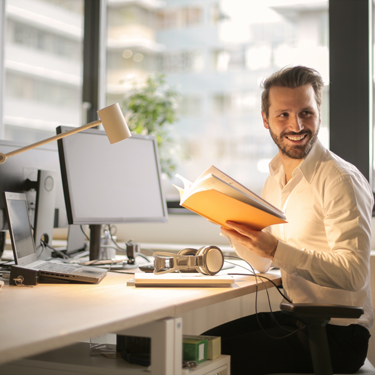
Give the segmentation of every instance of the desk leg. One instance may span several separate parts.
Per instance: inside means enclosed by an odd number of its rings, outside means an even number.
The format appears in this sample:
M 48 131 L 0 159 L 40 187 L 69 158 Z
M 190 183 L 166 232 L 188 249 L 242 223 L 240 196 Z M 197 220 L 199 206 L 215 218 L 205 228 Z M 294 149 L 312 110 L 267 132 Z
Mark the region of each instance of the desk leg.
M 121 335 L 144 337 L 151 337 L 151 367 L 150 365 L 151 375 L 158 375 L 162 374 L 167 375 L 181 375 L 182 371 L 182 318 L 168 318 L 123 331 L 117 333 Z

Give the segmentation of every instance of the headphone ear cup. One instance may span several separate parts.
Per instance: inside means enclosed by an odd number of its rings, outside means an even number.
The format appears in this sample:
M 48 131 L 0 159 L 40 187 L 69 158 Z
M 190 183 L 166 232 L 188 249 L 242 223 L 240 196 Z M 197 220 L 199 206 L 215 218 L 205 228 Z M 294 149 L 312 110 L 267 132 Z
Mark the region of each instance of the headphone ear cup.
M 214 245 L 206 246 L 200 248 L 197 252 L 196 256 L 203 255 L 203 266 L 197 267 L 199 272 L 206 275 L 214 275 L 219 272 L 222 268 L 224 261 L 224 257 L 221 249 Z
M 178 255 L 192 256 L 196 256 L 198 250 L 193 248 L 187 248 L 180 250 L 178 253 Z M 195 267 L 187 267 L 183 269 L 178 270 L 180 271 L 178 272 L 185 273 L 196 273 L 198 272 Z

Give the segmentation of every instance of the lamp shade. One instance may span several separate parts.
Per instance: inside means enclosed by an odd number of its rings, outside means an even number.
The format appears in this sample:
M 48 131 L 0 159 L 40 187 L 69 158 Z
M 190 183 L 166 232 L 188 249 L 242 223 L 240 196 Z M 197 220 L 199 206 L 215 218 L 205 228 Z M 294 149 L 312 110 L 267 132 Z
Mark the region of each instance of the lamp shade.
M 115 143 L 128 138 L 131 137 L 131 133 L 127 125 L 119 105 L 120 104 L 116 103 L 100 110 L 97 112 L 102 122 L 104 128 L 106 132 L 108 138 L 111 144 Z
M 0 153 L 0 164 L 3 164 L 7 158 L 53 141 L 61 139 L 65 137 L 99 125 L 102 123 L 106 132 L 108 138 L 111 144 L 112 144 L 131 137 L 131 133 L 127 125 L 118 103 L 112 105 L 102 109 L 97 112 L 101 120 L 94 121 L 88 124 L 82 126 L 35 143 L 10 152 L 6 154 Z

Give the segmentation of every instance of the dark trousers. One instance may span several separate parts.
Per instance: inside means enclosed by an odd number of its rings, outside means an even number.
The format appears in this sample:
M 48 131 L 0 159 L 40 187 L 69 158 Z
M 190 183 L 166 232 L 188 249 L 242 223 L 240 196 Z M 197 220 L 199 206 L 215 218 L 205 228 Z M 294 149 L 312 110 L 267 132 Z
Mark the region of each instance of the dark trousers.
M 235 320 L 212 329 L 204 333 L 204 335 L 220 336 L 222 341 L 222 354 L 231 355 L 231 375 L 286 373 L 313 373 L 313 367 L 311 359 L 306 328 L 290 335 L 294 331 L 301 327 L 301 323 L 295 318 L 278 311 L 273 313 L 260 313 Z M 326 329 L 333 371 L 336 374 L 354 373 L 362 366 L 366 358 L 370 335 L 368 330 L 360 325 L 339 326 L 327 324 Z

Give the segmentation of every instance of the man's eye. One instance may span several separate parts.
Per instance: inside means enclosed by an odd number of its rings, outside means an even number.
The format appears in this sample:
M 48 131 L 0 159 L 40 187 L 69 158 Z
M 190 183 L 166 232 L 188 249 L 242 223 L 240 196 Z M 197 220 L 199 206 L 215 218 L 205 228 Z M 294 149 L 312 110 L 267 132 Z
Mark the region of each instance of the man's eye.
M 288 113 L 283 113 L 279 115 L 281 116 L 279 117 L 283 118 L 288 117 Z

